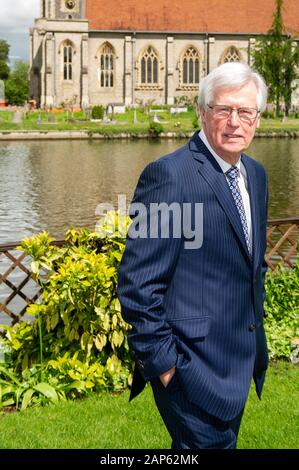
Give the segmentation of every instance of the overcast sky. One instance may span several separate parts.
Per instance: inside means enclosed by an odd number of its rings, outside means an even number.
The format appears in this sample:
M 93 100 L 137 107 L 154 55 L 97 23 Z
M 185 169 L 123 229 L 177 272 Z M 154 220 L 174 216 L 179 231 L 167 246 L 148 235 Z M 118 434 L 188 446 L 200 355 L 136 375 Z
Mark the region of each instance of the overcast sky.
M 39 5 L 40 7 L 40 0 L 0 0 L 0 39 L 6 39 L 11 46 L 10 53 L 12 61 L 19 59 L 27 61 L 29 60 L 29 29 L 34 23 L 34 19 L 38 17 L 40 12 Z

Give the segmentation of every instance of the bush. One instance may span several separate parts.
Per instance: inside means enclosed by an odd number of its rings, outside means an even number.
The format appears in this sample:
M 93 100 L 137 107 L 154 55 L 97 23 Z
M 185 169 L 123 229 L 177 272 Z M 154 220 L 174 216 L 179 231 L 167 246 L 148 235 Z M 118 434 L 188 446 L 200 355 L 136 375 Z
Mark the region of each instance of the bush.
M 151 121 L 149 126 L 148 130 L 150 137 L 155 138 L 159 137 L 159 136 L 163 131 L 164 130 L 162 124 L 157 122 Z
M 122 318 L 116 289 L 117 283 L 117 270 L 124 246 L 124 239 L 119 236 L 117 225 L 112 237 L 103 238 L 103 233 L 111 235 L 112 230 L 108 223 L 101 228 L 102 232 L 93 233 L 85 229 L 80 230 L 72 229 L 66 233 L 67 245 L 62 247 L 54 246 L 51 239 L 46 232 L 24 240 L 20 248 L 33 258 L 31 269 L 43 291 L 41 303 L 28 305 L 27 313 L 33 315 L 33 322 L 25 321 L 12 327 L 2 325 L 2 329 L 6 332 L 4 340 L 6 345 L 5 360 L 7 376 L 0 369 L 0 395 L 10 390 L 10 401 L 16 395 L 8 384 L 8 376 L 14 377 L 15 385 L 20 394 L 24 373 L 31 374 L 31 370 L 39 370 L 34 385 L 40 382 L 49 384 L 54 390 L 58 387 L 65 397 L 75 397 L 92 391 L 125 389 L 131 381 L 132 363 L 128 348 L 127 333 L 130 327 Z M 28 384 L 24 389 L 31 388 Z M 46 276 L 41 273 L 46 270 Z
M 166 111 L 169 111 L 170 109 L 170 105 L 160 104 L 162 105 L 157 104 L 153 104 L 150 106 L 151 110 L 158 110 L 162 109 Z
M 195 116 L 192 122 L 193 127 L 194 129 L 198 129 L 200 128 L 199 121 L 199 117 Z
M 103 119 L 105 110 L 103 106 L 101 105 L 97 105 L 92 108 L 92 119 Z
M 273 111 L 266 110 L 262 113 L 262 117 L 268 119 L 275 119 L 275 112 Z
M 290 119 L 298 119 L 299 117 L 299 111 L 291 111 L 293 112 L 289 112 L 288 117 Z
M 295 268 L 287 270 L 281 266 L 279 266 L 276 273 L 269 272 L 266 276 L 266 290 L 267 294 L 265 304 L 266 319 L 264 324 L 268 342 L 268 346 L 270 359 L 286 358 L 290 360 L 292 356 L 292 342 L 299 338 L 299 259 Z

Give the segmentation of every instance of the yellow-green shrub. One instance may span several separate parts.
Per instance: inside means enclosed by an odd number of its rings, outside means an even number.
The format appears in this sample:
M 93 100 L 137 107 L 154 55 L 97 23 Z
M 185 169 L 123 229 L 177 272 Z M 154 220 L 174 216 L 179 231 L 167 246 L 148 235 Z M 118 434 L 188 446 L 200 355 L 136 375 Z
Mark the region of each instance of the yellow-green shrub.
M 106 389 L 118 389 L 126 387 L 131 378 L 132 366 L 127 339 L 128 324 L 122 319 L 120 305 L 117 295 L 117 269 L 124 247 L 124 237 L 120 237 L 117 224 L 113 234 L 104 238 L 102 233 L 91 232 L 86 229 L 77 230 L 73 228 L 66 233 L 67 244 L 62 247 L 53 245 L 52 240 L 46 232 L 24 240 L 20 248 L 33 258 L 31 267 L 37 281 L 42 287 L 42 302 L 29 305 L 26 312 L 34 316 L 33 321 L 6 328 L 6 344 L 11 348 L 10 363 L 20 373 L 34 364 L 50 364 L 53 369 L 44 367 L 44 374 L 53 373 L 60 363 L 62 357 L 71 364 L 74 357 L 89 367 L 96 362 L 104 368 L 101 380 L 97 382 L 97 388 L 101 385 Z M 106 233 L 110 228 L 106 225 Z

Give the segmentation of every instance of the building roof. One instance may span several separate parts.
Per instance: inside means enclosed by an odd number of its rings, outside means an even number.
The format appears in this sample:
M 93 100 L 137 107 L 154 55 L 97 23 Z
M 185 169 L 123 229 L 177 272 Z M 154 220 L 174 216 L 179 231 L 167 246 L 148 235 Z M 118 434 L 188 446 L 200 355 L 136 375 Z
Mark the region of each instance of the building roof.
M 276 0 L 150 0 L 86 0 L 86 12 L 91 30 L 115 30 L 172 32 L 247 33 L 266 33 L 271 26 L 276 5 Z M 293 36 L 299 36 L 299 0 L 284 0 L 283 13 L 284 24 L 287 32 Z

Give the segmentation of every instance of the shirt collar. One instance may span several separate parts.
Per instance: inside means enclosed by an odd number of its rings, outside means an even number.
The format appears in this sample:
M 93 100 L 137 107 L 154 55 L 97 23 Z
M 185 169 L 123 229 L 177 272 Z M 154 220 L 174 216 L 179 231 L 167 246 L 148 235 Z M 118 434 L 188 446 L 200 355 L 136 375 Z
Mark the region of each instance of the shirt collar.
M 206 136 L 203 129 L 201 129 L 199 133 L 199 137 L 200 137 L 202 141 L 216 160 L 220 167 L 223 172 L 224 173 L 225 173 L 230 169 L 232 165 L 227 162 L 220 157 L 213 149 L 210 145 Z M 237 167 L 240 172 L 241 170 L 241 161 L 240 157 L 238 161 L 235 165 L 233 165 Z

